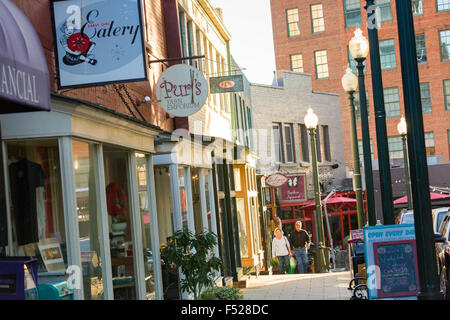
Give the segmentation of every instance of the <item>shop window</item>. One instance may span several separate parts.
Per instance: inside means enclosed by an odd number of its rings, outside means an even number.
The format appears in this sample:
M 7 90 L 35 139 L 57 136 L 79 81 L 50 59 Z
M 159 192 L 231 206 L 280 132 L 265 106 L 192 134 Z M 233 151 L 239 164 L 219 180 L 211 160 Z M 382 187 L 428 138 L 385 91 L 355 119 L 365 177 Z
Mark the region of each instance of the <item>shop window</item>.
M 79 233 L 81 258 L 83 269 L 83 279 L 84 299 L 89 300 L 93 300 L 104 299 L 104 295 L 102 271 L 102 262 L 103 250 L 100 240 L 102 235 L 100 225 L 101 219 L 99 215 L 96 188 L 96 179 L 95 156 L 94 145 L 84 142 L 73 140 L 72 145 L 75 187 L 77 207 L 77 213 L 79 224 Z
M 11 202 L 11 213 L 12 231 L 14 253 L 18 256 L 28 256 L 37 258 L 39 262 L 39 272 L 43 273 L 50 272 L 65 272 L 68 267 L 64 212 L 62 200 L 62 186 L 61 182 L 58 140 L 52 138 L 51 140 L 7 142 L 7 147 Z
M 105 145 L 103 149 L 104 153 L 104 166 L 106 193 L 107 208 L 110 234 L 110 246 L 114 296 L 115 300 L 132 300 L 136 299 L 136 290 L 134 260 L 133 254 L 132 219 L 131 220 L 132 209 L 130 205 L 128 179 L 127 172 L 128 152 L 121 149 Z
M 167 243 L 167 238 L 173 234 L 174 230 L 174 223 L 172 206 L 171 185 L 170 181 L 169 168 L 164 166 L 160 167 L 155 167 L 154 170 L 155 184 L 156 188 L 155 192 L 157 204 L 158 234 L 159 232 L 159 243 L 162 245 Z
M 182 226 L 184 229 L 188 229 L 188 207 L 186 187 L 186 180 L 185 175 L 184 168 L 180 168 L 178 171 L 179 177 L 179 182 L 180 202 L 181 206 L 182 222 Z
M 159 248 L 153 248 L 151 241 L 151 224 L 152 222 L 150 216 L 150 205 L 148 197 L 147 169 L 148 171 L 146 154 L 136 153 L 136 170 L 138 185 L 139 205 L 139 209 L 141 222 L 144 257 L 145 287 L 147 300 L 155 300 L 155 288 L 154 267 L 153 250 L 159 250 Z
M 208 231 L 211 232 L 213 231 L 211 219 L 211 207 L 210 188 L 209 181 L 208 176 L 209 178 L 210 171 L 206 170 L 202 170 L 200 171 L 204 174 L 205 188 L 205 194 L 206 206 L 208 225 Z
M 344 10 L 345 24 L 346 28 L 356 27 L 357 26 L 361 26 L 361 15 L 360 4 L 360 0 L 344 0 Z
M 191 180 L 192 196 L 194 215 L 194 219 L 195 233 L 199 233 L 203 232 L 203 223 L 201 203 L 199 176 L 201 170 L 192 168 L 191 171 Z
M 245 208 L 245 202 L 243 198 L 236 198 L 236 204 L 238 220 L 239 236 L 240 253 L 241 257 L 247 258 L 249 255 L 247 239 L 247 235 L 249 234 L 247 231 L 246 215 Z
M 242 191 L 241 180 L 241 169 L 239 168 L 234 168 L 234 173 L 235 187 L 235 191 L 238 192 Z

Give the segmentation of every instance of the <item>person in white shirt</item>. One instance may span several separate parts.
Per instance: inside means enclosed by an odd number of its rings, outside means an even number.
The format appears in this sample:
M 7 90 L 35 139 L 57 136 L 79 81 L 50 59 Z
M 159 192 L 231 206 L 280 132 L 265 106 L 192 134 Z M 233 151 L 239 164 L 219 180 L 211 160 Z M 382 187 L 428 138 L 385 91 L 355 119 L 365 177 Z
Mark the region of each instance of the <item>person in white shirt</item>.
M 286 237 L 282 235 L 282 232 L 280 228 L 275 228 L 275 236 L 272 242 L 272 258 L 277 258 L 279 263 L 280 267 L 281 274 L 288 273 L 289 269 L 289 264 L 290 256 L 293 256 L 291 251 L 289 242 Z

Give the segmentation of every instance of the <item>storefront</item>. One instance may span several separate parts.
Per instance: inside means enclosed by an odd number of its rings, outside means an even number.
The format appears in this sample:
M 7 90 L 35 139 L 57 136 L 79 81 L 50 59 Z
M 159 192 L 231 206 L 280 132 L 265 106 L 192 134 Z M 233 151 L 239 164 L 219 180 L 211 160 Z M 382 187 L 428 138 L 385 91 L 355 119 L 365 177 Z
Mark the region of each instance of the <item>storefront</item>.
M 75 299 L 162 299 L 162 289 L 157 216 L 152 154 L 154 150 L 154 137 L 162 130 L 147 123 L 132 119 L 95 105 L 62 96 L 53 95 L 51 101 L 53 111 L 0 115 L 2 143 L 2 179 L 7 221 L 7 234 L 6 251 L 9 256 L 29 256 L 39 259 L 39 284 L 67 280 L 73 291 Z
M 217 226 L 215 206 L 215 191 L 213 185 L 212 162 L 211 153 L 213 149 L 213 139 L 209 137 L 188 135 L 186 136 L 168 133 L 161 133 L 156 139 L 156 153 L 154 157 L 156 192 L 158 219 L 158 228 L 159 242 L 163 245 L 167 243 L 167 238 L 176 231 L 186 228 L 195 234 L 205 231 L 217 234 Z M 220 256 L 217 245 L 215 251 L 216 256 Z M 217 273 L 217 281 L 219 284 L 221 279 Z

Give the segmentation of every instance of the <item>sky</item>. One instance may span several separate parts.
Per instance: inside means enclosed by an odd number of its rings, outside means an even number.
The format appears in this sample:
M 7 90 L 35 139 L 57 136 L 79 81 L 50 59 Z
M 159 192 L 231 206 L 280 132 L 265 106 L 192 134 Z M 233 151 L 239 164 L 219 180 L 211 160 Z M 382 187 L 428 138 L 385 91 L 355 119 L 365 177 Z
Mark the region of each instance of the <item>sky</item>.
M 232 38 L 230 43 L 231 53 L 236 61 L 243 70 L 250 82 L 262 84 L 272 84 L 273 74 L 275 67 L 272 26 L 270 10 L 270 0 L 209 0 L 212 5 L 223 9 L 223 17 L 225 26 L 230 33 Z

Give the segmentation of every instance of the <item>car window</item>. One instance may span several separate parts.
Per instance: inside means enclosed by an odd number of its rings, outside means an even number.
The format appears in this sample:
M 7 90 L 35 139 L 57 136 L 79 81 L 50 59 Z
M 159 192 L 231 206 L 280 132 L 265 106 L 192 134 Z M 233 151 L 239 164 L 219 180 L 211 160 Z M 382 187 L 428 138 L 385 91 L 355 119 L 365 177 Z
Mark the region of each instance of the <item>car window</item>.
M 444 217 L 447 212 L 448 211 L 442 211 L 438 213 L 436 221 L 436 230 L 439 230 L 441 223 Z
M 439 231 L 440 234 L 445 237 L 447 229 L 448 222 L 449 218 L 449 215 L 446 215 L 443 220 L 441 225 Z
M 412 213 L 407 213 L 409 214 L 404 214 L 402 217 L 401 225 L 402 224 L 414 224 L 414 214 Z

